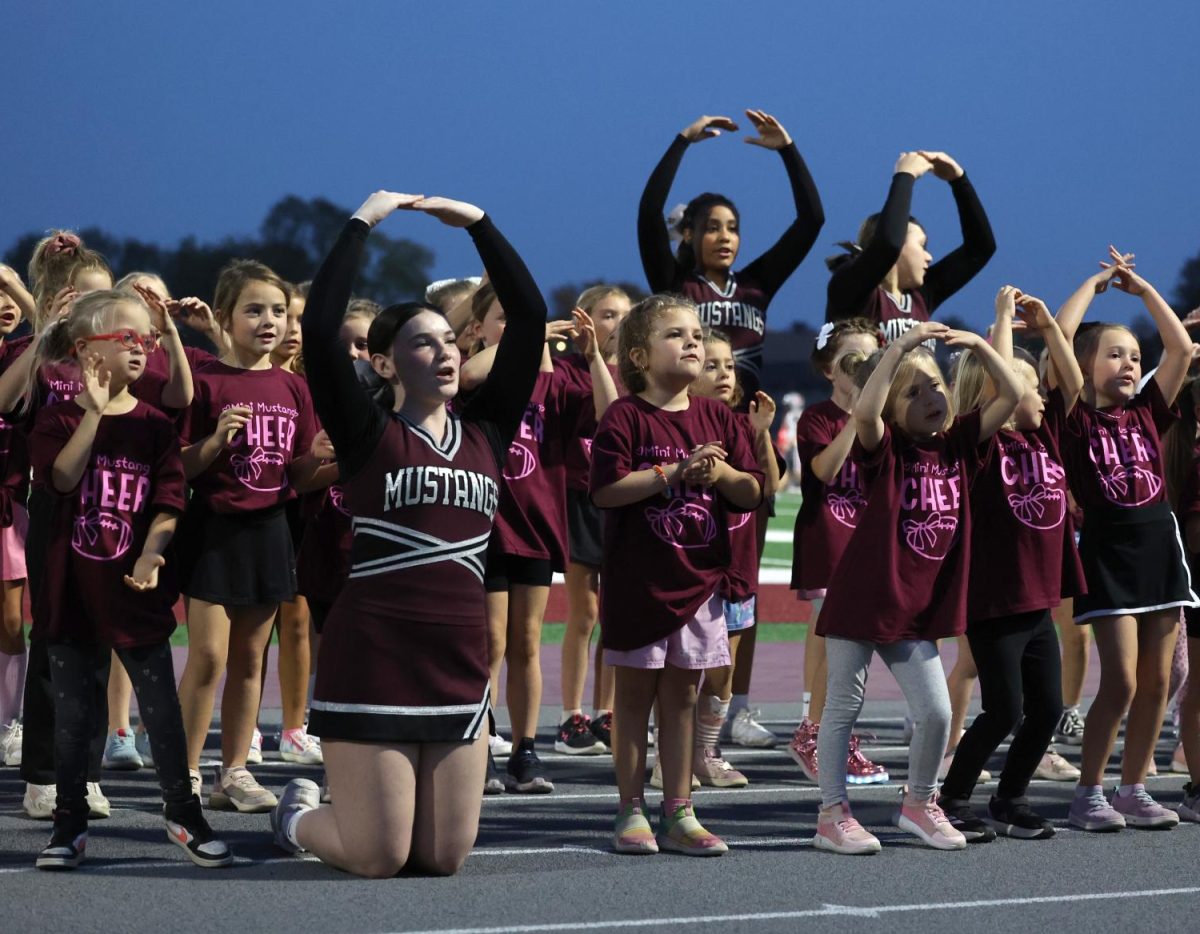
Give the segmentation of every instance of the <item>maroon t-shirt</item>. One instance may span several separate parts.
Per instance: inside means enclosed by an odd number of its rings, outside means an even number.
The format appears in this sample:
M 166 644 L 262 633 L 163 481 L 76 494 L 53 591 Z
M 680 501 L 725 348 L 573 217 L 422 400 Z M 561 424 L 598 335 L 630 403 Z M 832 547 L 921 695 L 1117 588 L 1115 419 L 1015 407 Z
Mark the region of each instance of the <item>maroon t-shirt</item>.
M 563 571 L 567 558 L 567 530 L 564 453 L 570 430 L 578 421 L 582 404 L 592 405 L 590 393 L 585 394 L 559 371 L 539 373 L 524 417 L 510 446 L 502 475 L 500 502 L 492 538 L 492 547 L 507 555 L 550 560 L 554 570 Z
M 297 553 L 296 564 L 299 593 L 311 601 L 331 605 L 341 591 L 350 568 L 351 545 L 353 540 L 352 517 L 345 503 L 345 492 L 341 485 L 335 484 L 324 490 L 303 496 L 302 515 L 305 521 L 303 537 Z
M 734 512 L 729 513 L 729 529 L 731 553 L 731 561 L 721 588 L 721 595 L 724 599 L 736 602 L 744 601 L 757 594 L 759 579 L 759 565 L 758 542 L 761 522 L 767 521 L 761 509 L 750 513 Z M 752 452 L 757 452 L 757 437 L 748 413 L 735 412 L 736 423 L 745 436 L 747 444 Z M 786 462 L 772 444 L 773 453 L 781 476 L 786 473 Z
M 948 431 L 929 440 L 915 441 L 888 428 L 879 447 L 867 456 L 856 439 L 854 457 L 862 460 L 867 478 L 867 505 L 830 581 L 824 606 L 817 622 L 817 634 L 886 644 L 907 640 L 933 640 L 963 634 L 966 624 L 966 592 L 970 559 L 971 513 L 968 493 L 979 466 L 980 414 L 976 411 L 956 419 Z
M 594 404 L 581 404 L 577 424 L 567 432 L 565 454 L 566 489 L 579 492 L 587 492 L 591 455 L 591 447 L 597 426 Z M 580 392 L 591 396 L 593 390 L 589 362 L 582 354 L 573 353 L 554 358 L 554 367 Z M 620 393 L 621 389 L 616 365 L 609 364 L 608 368 Z
M 826 485 L 813 473 L 812 460 L 835 440 L 849 421 L 850 415 L 830 399 L 805 408 L 796 426 L 796 449 L 801 468 L 802 503 L 795 523 L 791 588 L 800 591 L 802 596 L 815 596 L 825 589 L 856 527 L 866 505 L 866 484 L 861 461 L 855 458 L 862 451 L 855 445 L 831 483 Z
M 886 342 L 891 343 L 913 327 L 930 319 L 924 296 L 919 290 L 902 293 L 899 303 L 884 287 L 875 287 L 862 311 L 862 316 L 879 325 Z M 925 342 L 926 346 L 933 346 L 933 341 Z
M 638 502 L 605 511 L 604 547 L 601 570 L 600 613 L 603 647 L 624 652 L 665 638 L 682 627 L 718 589 L 731 560 L 729 527 L 735 511 L 714 488 L 679 484 Z M 712 399 L 691 397 L 686 411 L 663 411 L 635 395 L 614 402 L 603 416 L 593 445 L 590 487 L 593 492 L 611 485 L 632 472 L 684 461 L 696 446 L 716 441 L 725 448 L 729 465 L 763 480 L 753 451 L 729 407 Z
M 167 353 L 160 346 L 155 352 L 147 355 L 143 372 L 137 381 L 130 386 L 130 391 L 138 398 L 172 415 L 176 414 L 178 410 L 166 408 L 162 402 L 162 394 L 169 380 L 170 366 Z M 215 359 L 213 355 L 199 348 L 184 346 L 185 359 L 193 370 Z
M 120 647 L 156 644 L 167 640 L 176 626 L 172 608 L 179 595 L 175 563 L 168 552 L 155 590 L 139 593 L 124 585 L 123 576 L 131 573 L 142 551 L 152 518 L 159 512 L 182 512 L 185 504 L 185 482 L 179 454 L 180 446 L 171 420 L 142 401 L 127 415 L 102 416 L 80 484 L 67 494 L 56 491 L 51 481 L 53 464 L 83 419 L 84 412 L 74 401 L 49 405 L 39 412 L 29 440 L 33 471 L 52 498 L 49 540 L 39 602 L 46 612 L 34 615 L 35 637 L 105 643 Z
M 1151 378 L 1127 405 L 1098 409 L 1080 399 L 1068 416 L 1060 438 L 1071 489 L 1085 516 L 1089 509 L 1100 507 L 1130 508 L 1162 502 L 1166 497 L 1160 436 L 1178 417 L 1178 410 L 1166 402 L 1155 379 Z
M 30 468 L 26 435 L 16 418 L 0 416 L 0 528 L 12 525 L 12 504 L 24 505 L 28 497 Z M 32 335 L 12 340 L 0 339 L 0 374 L 6 371 L 28 348 L 32 341 Z
M 287 472 L 292 460 L 309 452 L 316 432 L 313 408 L 307 384 L 301 376 L 276 368 L 255 370 L 236 368 L 212 358 L 193 369 L 194 401 L 184 414 L 180 432 L 184 446 L 198 443 L 215 431 L 221 412 L 236 405 L 253 408 L 253 415 L 203 473 L 190 480 L 194 495 L 202 498 L 213 512 L 228 514 L 265 509 L 281 505 L 294 496 Z
M 1081 564 L 1074 543 L 1074 525 L 1068 507 L 1066 475 L 1057 441 L 1066 419 L 1065 402 L 1060 390 L 1050 391 L 1042 424 L 1036 431 L 1001 430 L 986 443 L 984 460 L 971 491 L 972 515 L 971 563 L 968 596 L 968 621 L 973 622 L 1056 607 L 1062 599 L 1076 596 L 1086 591 Z

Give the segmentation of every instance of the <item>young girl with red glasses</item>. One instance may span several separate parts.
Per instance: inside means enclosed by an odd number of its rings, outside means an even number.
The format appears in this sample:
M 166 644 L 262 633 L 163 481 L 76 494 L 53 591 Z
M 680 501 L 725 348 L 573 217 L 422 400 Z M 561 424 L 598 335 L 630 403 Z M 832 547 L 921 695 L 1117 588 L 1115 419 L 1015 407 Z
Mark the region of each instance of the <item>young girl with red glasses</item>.
M 186 744 L 168 639 L 176 626 L 172 608 L 178 596 L 174 562 L 168 549 L 185 502 L 185 482 L 172 420 L 130 393 L 130 386 L 145 373 L 148 354 L 157 348 L 145 303 L 128 293 L 104 289 L 83 298 L 38 341 L 38 361 L 76 359 L 82 387 L 72 400 L 45 405 L 38 413 L 29 441 L 32 468 L 48 497 L 45 572 L 40 581 L 34 638 L 46 644 L 54 702 L 54 764 L 57 792 L 52 839 L 37 860 L 38 869 L 75 869 L 84 857 L 87 840 L 89 747 L 103 713 L 111 646 L 130 675 L 149 734 L 163 795 L 168 838 L 183 848 L 198 866 L 215 867 L 231 864 L 233 856 L 208 825 L 188 778 Z

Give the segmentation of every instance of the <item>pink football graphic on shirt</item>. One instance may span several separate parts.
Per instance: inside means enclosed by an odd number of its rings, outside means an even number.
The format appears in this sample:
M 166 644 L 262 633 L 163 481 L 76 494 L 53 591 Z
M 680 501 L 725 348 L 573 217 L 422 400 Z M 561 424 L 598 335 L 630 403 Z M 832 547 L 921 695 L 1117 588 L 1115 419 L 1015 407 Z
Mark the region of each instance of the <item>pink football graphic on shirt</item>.
M 705 547 L 715 539 L 717 526 L 709 510 L 701 504 L 676 498 L 663 508 L 648 507 L 645 511 L 646 519 L 655 535 L 668 544 L 684 549 Z
M 1124 506 L 1137 506 L 1152 501 L 1159 493 L 1162 486 L 1162 479 L 1151 470 L 1138 465 L 1131 466 L 1117 465 L 1107 472 L 1102 469 L 1098 476 L 1105 496 L 1113 503 Z
M 351 515 L 350 511 L 344 506 L 344 491 L 342 487 L 336 485 L 329 487 L 329 496 L 332 506 L 340 513 L 347 516 Z
M 510 446 L 508 453 L 508 461 L 505 466 L 503 474 L 504 479 L 511 480 L 520 480 L 530 475 L 536 468 L 536 457 L 533 451 L 521 443 L 514 441 Z
M 957 529 L 957 517 L 953 515 L 942 515 L 935 512 L 922 519 L 906 519 L 900 525 L 906 543 L 913 551 L 925 558 L 933 560 L 942 560 L 946 555 L 954 540 Z
M 741 528 L 751 521 L 754 515 L 754 512 L 746 512 L 742 513 L 733 513 L 728 528 L 730 532 L 735 531 Z
M 268 452 L 261 447 L 257 447 L 248 455 L 231 454 L 231 465 L 238 480 L 249 489 L 264 492 L 272 492 L 282 489 L 287 483 L 286 471 L 269 469 L 285 466 L 285 456 L 279 452 Z
M 833 518 L 842 525 L 851 528 L 856 528 L 859 511 L 866 506 L 867 502 L 861 491 L 856 488 L 848 488 L 841 492 L 829 488 L 826 494 L 826 503 Z
M 1025 493 L 1008 493 L 1007 501 L 1015 517 L 1023 524 L 1031 528 L 1045 530 L 1056 528 L 1063 521 L 1066 510 L 1066 498 L 1062 491 L 1037 483 Z
M 93 507 L 75 519 L 72 536 L 72 547 L 75 552 L 86 558 L 103 561 L 114 560 L 121 557 L 129 550 L 132 540 L 132 529 L 129 523 L 119 515 Z

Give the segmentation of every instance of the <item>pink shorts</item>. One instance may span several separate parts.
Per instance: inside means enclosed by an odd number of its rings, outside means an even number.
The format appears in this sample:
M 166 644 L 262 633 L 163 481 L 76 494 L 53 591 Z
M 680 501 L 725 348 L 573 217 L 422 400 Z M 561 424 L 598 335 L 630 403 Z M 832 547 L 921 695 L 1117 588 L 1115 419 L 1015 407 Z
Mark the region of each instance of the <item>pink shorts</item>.
M 695 670 L 722 667 L 732 664 L 722 598 L 714 593 L 697 611 L 695 616 L 681 628 L 669 636 L 645 646 L 629 651 L 604 650 L 604 662 L 608 665 L 644 669 L 661 669 L 668 664 L 677 668 Z
M 11 526 L 0 530 L 0 580 L 7 581 L 23 580 L 27 577 L 25 550 L 25 543 L 28 526 L 28 514 L 25 507 L 13 503 L 12 507 L 13 513 L 13 521 Z

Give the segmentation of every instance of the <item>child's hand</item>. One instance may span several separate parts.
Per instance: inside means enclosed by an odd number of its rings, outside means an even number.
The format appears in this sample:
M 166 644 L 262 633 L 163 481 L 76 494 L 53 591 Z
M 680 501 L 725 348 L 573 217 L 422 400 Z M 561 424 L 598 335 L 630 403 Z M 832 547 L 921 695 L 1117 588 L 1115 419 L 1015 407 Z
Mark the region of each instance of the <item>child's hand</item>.
M 310 449 L 310 454 L 322 460 L 329 461 L 336 460 L 336 453 L 334 448 L 326 431 L 323 429 L 316 434 Z
M 710 116 L 706 115 L 699 118 L 687 127 L 681 131 L 681 135 L 690 142 L 694 142 L 720 136 L 722 130 L 737 131 L 738 127 L 730 118 L 723 116 Z
M 97 354 L 89 354 L 81 363 L 83 389 L 76 397 L 76 401 L 84 410 L 102 416 L 110 400 L 110 387 L 111 375 L 109 371 L 101 362 L 102 358 Z
M 744 142 L 777 151 L 792 143 L 792 139 L 775 117 L 762 111 L 746 109 L 745 113 L 753 124 L 758 134 L 756 137 L 746 137 Z
M 161 333 L 166 332 L 173 327 L 166 302 L 154 291 L 139 284 L 134 284 L 133 288 L 142 299 L 149 309 L 152 326 Z
M 1197 307 L 1190 312 L 1182 319 L 1182 323 L 1185 328 L 1193 328 L 1200 327 L 1200 307 Z
M 901 335 L 894 343 L 906 351 L 912 350 L 925 341 L 931 339 L 939 340 L 944 338 L 949 329 L 944 323 L 932 321 L 926 321 L 918 324 Z
M 894 168 L 894 174 L 904 173 L 911 174 L 915 178 L 919 178 L 933 168 L 933 164 L 922 154 L 918 152 L 902 152 Z
M 952 329 L 947 329 L 941 337 L 948 346 L 956 346 L 970 349 L 985 345 L 987 341 L 980 335 L 971 331 Z
M 545 331 L 545 341 L 548 343 L 554 340 L 575 337 L 575 326 L 572 321 L 558 320 L 554 320 L 546 322 Z
M 416 200 L 401 206 L 432 215 L 446 225 L 454 227 L 465 228 L 478 221 L 484 216 L 484 211 L 475 205 L 442 197 L 425 197 L 417 196 Z
M 15 270 L 5 264 L 0 264 L 0 290 L 14 298 L 24 293 L 25 289 L 20 277 Z
M 1123 267 L 1132 270 L 1137 266 L 1133 261 L 1135 257 L 1134 253 L 1122 253 L 1110 244 L 1109 249 L 1109 256 L 1112 261 L 1111 263 L 1099 262 L 1103 270 L 1092 277 L 1095 284 L 1095 294 L 1101 294 L 1106 290 Z
M 143 592 L 155 589 L 158 583 L 158 570 L 166 564 L 163 556 L 156 554 L 142 554 L 136 561 L 131 575 L 123 575 L 124 583 L 133 590 Z
M 1016 315 L 1030 330 L 1043 331 L 1052 326 L 1054 319 L 1047 306 L 1042 300 L 1027 294 L 1019 293 L 1016 300 L 1017 306 Z
M 222 446 L 228 445 L 236 433 L 247 424 L 252 414 L 252 410 L 246 406 L 235 406 L 222 410 L 214 434 L 220 438 Z
M 166 303 L 166 308 L 170 316 L 181 321 L 187 326 L 203 334 L 211 334 L 220 329 L 208 304 L 196 297 L 186 297 L 179 300 L 173 300 Z
M 58 291 L 51 302 L 49 320 L 53 321 L 69 313 L 74 302 L 79 297 L 79 293 L 74 286 L 68 285 Z
M 1010 285 L 1006 285 L 1001 287 L 996 297 L 995 306 L 997 319 L 1002 316 L 1013 317 L 1016 312 L 1016 300 L 1021 294 L 1019 289 Z
M 928 160 L 936 177 L 945 181 L 952 181 L 964 176 L 964 171 L 954 159 L 944 152 L 920 150 L 919 154 Z
M 751 424 L 756 432 L 765 432 L 769 430 L 776 414 L 777 407 L 775 401 L 766 393 L 759 390 L 749 404 L 749 416 Z
M 579 307 L 572 309 L 573 329 L 573 336 L 576 348 L 585 358 L 591 359 L 600 353 L 599 343 L 596 338 L 594 323 L 590 315 Z
M 353 216 L 365 222 L 372 228 L 396 210 L 404 208 L 411 208 L 414 203 L 422 199 L 422 195 L 403 194 L 382 190 L 372 193 L 364 203 L 355 211 Z
M 718 463 L 723 463 L 727 455 L 725 450 L 720 444 L 714 442 L 697 446 L 689 457 L 681 466 L 679 473 L 681 479 L 691 484 L 701 486 L 711 485 L 715 476 Z

